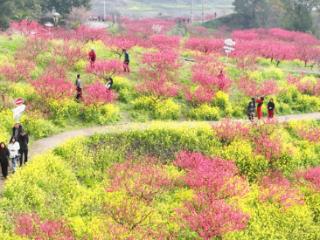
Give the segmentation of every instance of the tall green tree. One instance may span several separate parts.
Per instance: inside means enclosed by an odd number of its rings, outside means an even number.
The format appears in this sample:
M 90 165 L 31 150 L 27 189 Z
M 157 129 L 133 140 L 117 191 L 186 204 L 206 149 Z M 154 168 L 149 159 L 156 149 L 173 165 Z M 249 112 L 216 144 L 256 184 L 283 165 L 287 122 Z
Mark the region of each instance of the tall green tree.
M 13 16 L 14 10 L 14 2 L 11 0 L 1 0 L 0 3 L 0 29 L 2 28 L 6 28 L 8 25 L 10 20 Z
M 51 9 L 54 9 L 59 13 L 64 16 L 65 16 L 70 13 L 73 7 L 85 7 L 89 8 L 90 4 L 90 0 L 41 0 L 41 5 L 43 13 L 44 12 L 49 12 L 53 10 Z

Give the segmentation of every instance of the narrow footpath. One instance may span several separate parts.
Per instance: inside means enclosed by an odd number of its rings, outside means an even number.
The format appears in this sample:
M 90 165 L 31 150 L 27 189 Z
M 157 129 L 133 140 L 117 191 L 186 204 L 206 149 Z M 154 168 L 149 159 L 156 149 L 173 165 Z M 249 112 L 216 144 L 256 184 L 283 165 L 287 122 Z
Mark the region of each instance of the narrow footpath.
M 100 126 L 69 131 L 65 132 L 42 139 L 36 141 L 30 146 L 29 151 L 29 158 L 32 159 L 36 155 L 42 154 L 55 148 L 67 141 L 77 137 L 86 137 L 91 136 L 95 134 L 103 134 L 112 133 L 123 132 L 131 130 L 143 130 L 148 128 L 153 122 L 139 123 L 129 123 L 121 123 L 112 125 L 104 126 Z M 303 121 L 310 120 L 320 120 L 320 112 L 318 113 L 301 114 L 297 114 L 282 116 L 276 118 L 279 123 L 289 122 L 295 120 Z M 208 121 L 204 122 L 212 125 L 220 123 L 218 121 Z M 4 182 L 1 178 L 0 183 L 0 191 L 1 193 L 4 183 Z M 182 123 L 190 123 L 190 128 L 197 121 L 181 122 Z

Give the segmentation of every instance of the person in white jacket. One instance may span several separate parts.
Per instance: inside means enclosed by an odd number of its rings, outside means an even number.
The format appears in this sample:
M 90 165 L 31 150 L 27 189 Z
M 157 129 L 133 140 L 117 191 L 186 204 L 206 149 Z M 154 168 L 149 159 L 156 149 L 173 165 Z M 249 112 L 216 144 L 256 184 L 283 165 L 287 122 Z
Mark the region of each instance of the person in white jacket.
M 19 159 L 19 155 L 20 145 L 18 141 L 13 137 L 13 139 L 12 137 L 8 146 L 8 149 L 10 154 L 10 158 L 12 162 L 13 170 L 13 172 L 15 172 L 17 167 L 17 162 Z

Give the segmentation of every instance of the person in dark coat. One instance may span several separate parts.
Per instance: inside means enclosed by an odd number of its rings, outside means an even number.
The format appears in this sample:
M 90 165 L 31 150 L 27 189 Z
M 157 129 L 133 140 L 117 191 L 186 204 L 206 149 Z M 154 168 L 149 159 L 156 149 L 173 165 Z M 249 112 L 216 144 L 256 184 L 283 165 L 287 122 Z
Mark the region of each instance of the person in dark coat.
M 107 81 L 105 86 L 107 90 L 111 90 L 113 85 L 113 81 L 112 77 L 108 77 L 110 78 L 107 78 Z
M 20 123 L 16 123 L 13 128 L 12 131 L 12 137 L 16 139 L 18 142 L 19 140 L 19 139 L 21 135 L 22 131 L 23 133 L 23 128 L 21 124 Z
M 268 106 L 268 117 L 269 119 L 273 119 L 274 115 L 275 107 L 275 105 L 273 100 L 272 97 L 268 103 L 267 108 Z
M 130 62 L 130 58 L 128 53 L 126 49 L 123 49 L 124 59 L 123 65 L 124 71 L 124 72 L 128 72 L 129 74 L 130 70 L 129 66 Z
M 75 82 L 76 90 L 77 94 L 76 95 L 76 100 L 79 101 L 82 99 L 82 84 L 80 76 L 80 73 L 79 75 L 78 73 L 77 78 Z
M 0 160 L 2 172 L 3 177 L 6 178 L 7 178 L 8 172 L 9 161 L 8 158 L 9 160 L 9 155 L 10 155 L 9 151 L 6 145 L 2 142 L 1 144 L 0 142 Z
M 255 120 L 254 119 L 256 108 L 256 102 L 255 98 L 252 98 L 248 105 L 247 110 L 247 115 L 249 120 L 251 121 Z
M 28 149 L 29 137 L 28 135 L 24 130 L 21 134 L 19 141 L 20 147 L 20 151 L 19 149 L 20 155 L 20 166 L 27 163 L 28 159 Z

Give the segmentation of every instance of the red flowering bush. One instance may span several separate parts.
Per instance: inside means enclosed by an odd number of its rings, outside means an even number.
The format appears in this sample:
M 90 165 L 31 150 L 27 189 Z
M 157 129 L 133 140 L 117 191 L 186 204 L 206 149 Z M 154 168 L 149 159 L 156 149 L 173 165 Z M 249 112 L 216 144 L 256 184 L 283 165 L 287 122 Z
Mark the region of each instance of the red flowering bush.
M 189 90 L 186 90 L 185 93 L 185 97 L 187 101 L 192 103 L 193 104 L 211 103 L 213 101 L 215 94 L 213 90 L 207 88 L 202 86 L 198 86 L 193 92 Z
M 85 105 L 97 105 L 111 103 L 116 100 L 117 96 L 112 90 L 107 90 L 105 86 L 101 83 L 99 82 L 98 82 L 88 85 L 84 88 L 83 99 Z
M 71 229 L 67 226 L 66 226 L 64 222 L 60 220 L 46 220 L 42 221 L 37 214 L 22 214 L 16 218 L 15 227 L 15 231 L 18 236 L 25 237 L 30 239 L 43 240 L 76 240 L 72 233 Z

